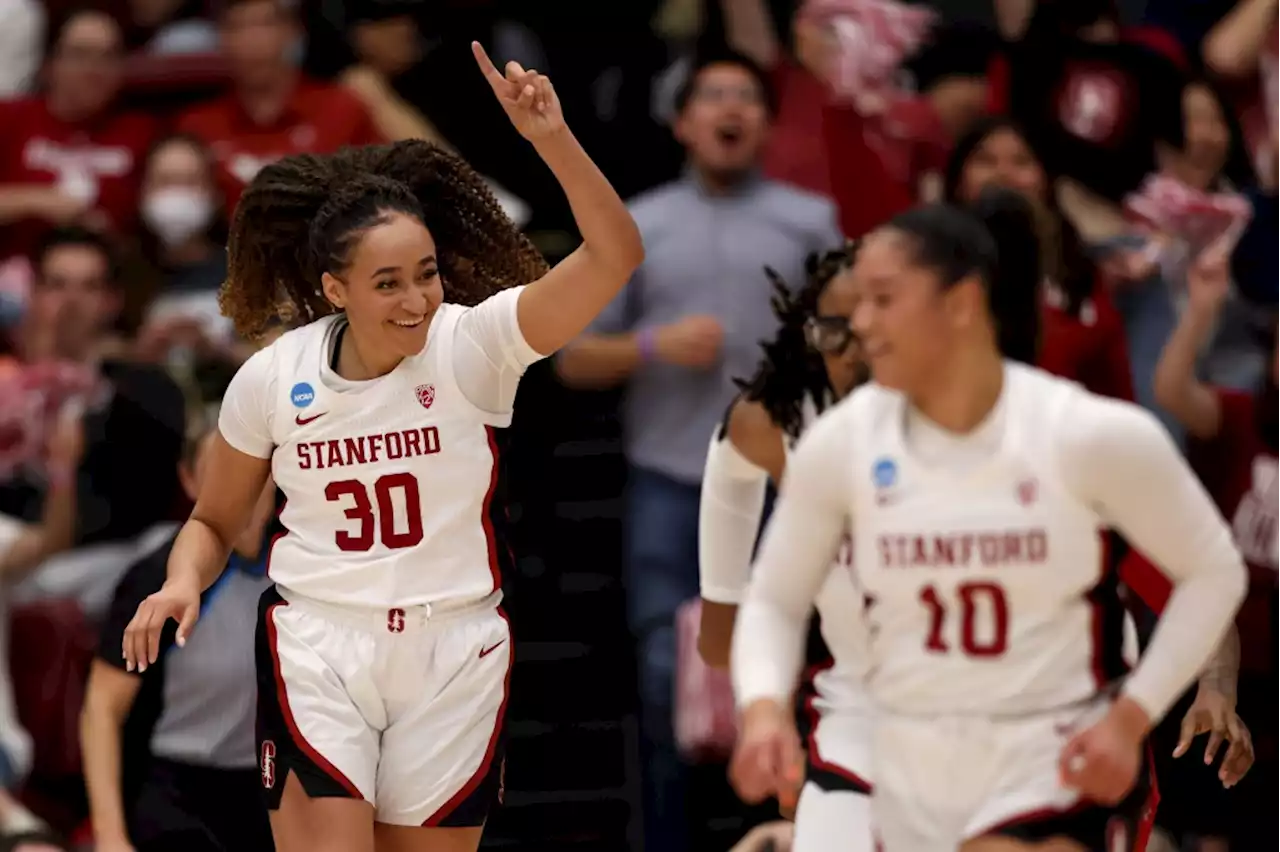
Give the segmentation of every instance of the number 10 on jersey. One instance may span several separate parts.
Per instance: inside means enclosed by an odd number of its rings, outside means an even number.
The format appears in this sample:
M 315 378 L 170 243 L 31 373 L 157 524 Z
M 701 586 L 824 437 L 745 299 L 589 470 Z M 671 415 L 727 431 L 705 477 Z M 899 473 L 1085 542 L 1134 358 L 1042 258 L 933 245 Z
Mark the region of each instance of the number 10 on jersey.
M 354 523 L 355 529 L 339 529 L 335 535 L 335 545 L 344 552 L 361 552 L 370 550 L 378 539 L 387 549 L 401 549 L 419 544 L 424 536 L 419 488 L 417 478 L 407 472 L 382 475 L 369 487 L 359 480 L 342 480 L 329 483 L 324 490 L 327 501 L 349 504 L 344 510 L 345 517 Z M 398 502 L 403 502 L 403 512 L 397 512 Z M 398 513 L 407 516 L 402 520 L 397 520 Z
M 933 585 L 926 586 L 920 591 L 919 600 L 928 611 L 929 626 L 924 648 L 931 653 L 945 654 L 957 651 L 971 657 L 996 657 L 1004 654 L 1007 648 L 1009 617 L 1007 598 L 1002 587 L 994 582 L 969 582 L 957 584 L 953 596 Z M 959 642 L 948 641 L 948 637 L 957 637 Z

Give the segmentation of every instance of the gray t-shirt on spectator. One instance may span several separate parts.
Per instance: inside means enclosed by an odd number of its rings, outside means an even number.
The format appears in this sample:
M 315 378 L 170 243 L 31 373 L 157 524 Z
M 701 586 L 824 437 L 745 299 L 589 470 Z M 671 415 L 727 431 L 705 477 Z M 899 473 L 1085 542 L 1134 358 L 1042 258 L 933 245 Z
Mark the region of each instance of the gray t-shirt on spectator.
M 721 358 L 710 369 L 700 370 L 649 362 L 635 371 L 629 384 L 623 413 L 626 455 L 632 464 L 693 485 L 701 480 L 709 437 L 737 390 L 732 380 L 751 376 L 761 356 L 760 343 L 775 334 L 777 322 L 771 307 L 771 286 L 763 267 L 772 267 L 795 289 L 804 284 L 804 260 L 809 253 L 837 248 L 841 241 L 834 207 L 827 199 L 778 183 L 754 177 L 729 194 L 711 195 L 691 175 L 634 198 L 629 206 L 641 231 L 647 258 L 626 288 L 597 319 L 590 331 L 604 334 L 630 332 L 663 325 L 690 315 L 707 314 L 719 319 L 725 331 Z

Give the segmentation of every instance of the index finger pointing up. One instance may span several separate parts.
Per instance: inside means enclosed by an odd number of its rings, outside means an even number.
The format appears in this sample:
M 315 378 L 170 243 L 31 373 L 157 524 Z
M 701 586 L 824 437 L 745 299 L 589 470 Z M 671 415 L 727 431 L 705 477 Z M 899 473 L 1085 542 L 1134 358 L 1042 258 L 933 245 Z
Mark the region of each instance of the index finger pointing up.
M 471 46 L 473 54 L 480 69 L 495 91 L 501 87 L 505 87 L 507 81 L 501 72 L 496 68 L 482 45 L 477 41 L 473 41 Z

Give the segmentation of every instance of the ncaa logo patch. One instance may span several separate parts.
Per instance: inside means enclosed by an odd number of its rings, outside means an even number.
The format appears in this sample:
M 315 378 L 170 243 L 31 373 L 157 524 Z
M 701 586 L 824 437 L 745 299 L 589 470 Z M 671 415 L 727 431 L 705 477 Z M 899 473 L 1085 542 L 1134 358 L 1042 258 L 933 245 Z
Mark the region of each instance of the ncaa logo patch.
M 872 472 L 872 477 L 874 485 L 879 489 L 885 489 L 895 485 L 897 474 L 896 464 L 890 459 L 886 458 L 882 458 L 873 465 Z
M 415 391 L 416 397 L 418 401 L 424 409 L 429 409 L 432 405 L 434 401 L 435 393 L 434 385 L 430 384 L 418 385 Z
M 293 386 L 290 392 L 290 397 L 293 405 L 298 408 L 304 408 L 310 405 L 314 400 L 315 396 L 313 387 L 309 384 L 305 382 L 299 382 Z

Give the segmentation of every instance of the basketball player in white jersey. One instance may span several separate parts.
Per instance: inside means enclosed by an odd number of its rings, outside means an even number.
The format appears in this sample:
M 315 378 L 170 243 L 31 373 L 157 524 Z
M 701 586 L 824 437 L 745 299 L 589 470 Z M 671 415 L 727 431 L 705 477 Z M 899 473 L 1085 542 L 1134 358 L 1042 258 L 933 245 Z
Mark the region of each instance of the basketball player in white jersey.
M 764 346 L 765 354 L 755 376 L 747 383 L 712 440 L 704 473 L 699 520 L 702 620 L 699 641 L 700 651 L 711 665 L 727 666 L 735 613 L 748 580 L 752 551 L 758 533 L 769 481 L 780 482 L 787 455 L 799 435 L 823 410 L 852 390 L 863 372 L 849 322 L 853 305 L 852 246 L 809 258 L 806 285 L 793 295 L 775 275 L 775 307 L 780 323 L 778 335 Z M 836 847 L 853 852 L 871 852 L 869 715 L 862 683 L 866 656 L 861 619 L 846 616 L 861 609 L 861 598 L 847 569 L 831 572 L 815 602 L 821 636 L 811 637 L 805 667 L 812 672 L 812 692 L 805 696 L 800 727 L 807 730 L 806 761 L 795 820 L 794 852 L 817 852 Z M 794 804 L 794 789 L 779 797 L 786 804 Z
M 858 296 L 852 323 L 876 383 L 856 390 L 809 429 L 793 454 L 735 629 L 732 663 L 743 728 L 733 771 L 744 787 L 776 790 L 797 746 L 788 729 L 787 698 L 794 683 L 805 617 L 847 529 L 855 542 L 853 570 L 868 599 L 869 690 L 875 700 L 873 821 L 886 852 L 1011 850 L 1032 844 L 1063 850 L 1116 848 L 1114 810 L 1135 783 L 1144 736 L 1211 656 L 1244 594 L 1245 570 L 1225 525 L 1157 421 L 1135 406 L 1090 395 L 1078 386 L 1002 358 L 998 338 L 1010 328 L 992 238 L 968 213 L 937 205 L 902 214 L 864 239 L 853 270 Z M 1115 528 L 1170 575 L 1176 586 L 1146 654 L 1116 693 L 1109 689 L 1119 650 L 1120 622 L 1101 564 L 1100 529 Z
M 824 410 L 851 391 L 864 375 L 849 320 L 857 298 L 852 274 L 852 245 L 810 268 L 810 282 L 795 300 L 787 298 L 785 289 L 775 302 L 782 323 L 777 339 L 766 346 L 761 368 L 731 411 L 728 423 L 709 453 L 700 522 L 704 592 L 702 647 L 726 660 L 736 606 L 748 579 L 750 558 L 762 506 L 765 475 L 780 483 L 785 457 L 801 433 Z M 816 662 L 812 628 L 805 668 L 813 672 L 813 694 L 807 697 L 800 729 L 808 728 L 805 781 L 796 815 L 795 846 L 799 852 L 820 852 L 831 848 L 874 849 L 870 810 L 872 768 L 870 764 L 871 709 L 863 681 L 868 660 L 864 620 L 857 616 L 864 603 L 850 569 L 852 542 L 846 539 L 815 603 L 826 660 Z M 1038 281 L 1041 263 L 1031 219 L 1025 205 L 984 204 L 976 210 L 997 240 L 1003 276 L 1012 280 Z M 999 341 L 1006 356 L 1024 361 L 1035 359 L 1038 330 L 1034 287 L 1013 292 L 1007 312 L 1022 317 L 1018 327 Z M 731 604 L 707 602 L 708 595 Z
M 177 619 L 179 645 L 195 626 L 200 592 L 213 581 L 269 472 L 288 499 L 267 569 L 278 585 L 264 596 L 258 652 L 261 771 L 279 852 L 473 852 L 491 803 L 499 794 L 512 648 L 501 600 L 500 567 L 508 553 L 494 535 L 503 515 L 494 494 L 498 475 L 493 429 L 509 425 L 518 380 L 527 367 L 574 338 L 619 291 L 643 257 L 639 233 L 624 205 L 566 127 L 548 78 L 510 62 L 502 75 L 475 44 L 476 59 L 515 127 L 535 148 L 565 189 L 584 243 L 552 271 L 504 215 L 478 175 L 453 155 L 420 141 L 282 160 L 259 173 L 239 204 L 229 246 L 230 274 L 221 301 L 244 335 L 259 334 L 272 317 L 286 310 L 305 323 L 254 355 L 240 370 L 225 396 L 207 482 L 173 549 L 167 584 L 141 605 L 125 637 L 124 657 L 141 668 L 153 662 L 165 620 Z

